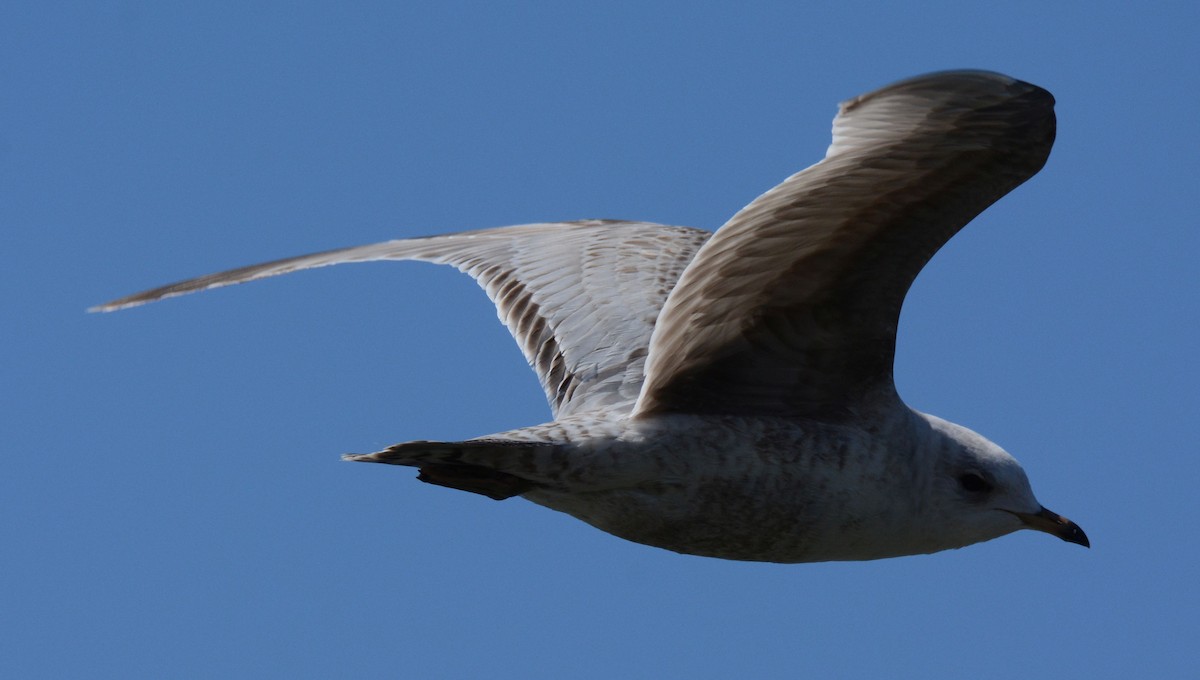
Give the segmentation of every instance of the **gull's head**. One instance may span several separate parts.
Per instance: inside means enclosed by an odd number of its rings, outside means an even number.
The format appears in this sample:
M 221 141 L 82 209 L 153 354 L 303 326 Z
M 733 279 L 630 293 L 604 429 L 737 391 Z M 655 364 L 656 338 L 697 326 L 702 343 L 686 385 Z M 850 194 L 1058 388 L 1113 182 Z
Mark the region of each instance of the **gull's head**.
M 1042 506 L 1035 498 L 1024 470 L 1014 458 L 1000 447 L 978 434 L 964 427 L 927 415 L 926 419 L 935 435 L 934 449 L 937 453 L 932 470 L 931 489 L 927 507 L 930 529 L 956 541 L 959 547 L 995 538 L 1022 529 L 1032 529 L 1048 533 L 1068 542 L 1090 547 L 1087 536 L 1078 525 Z

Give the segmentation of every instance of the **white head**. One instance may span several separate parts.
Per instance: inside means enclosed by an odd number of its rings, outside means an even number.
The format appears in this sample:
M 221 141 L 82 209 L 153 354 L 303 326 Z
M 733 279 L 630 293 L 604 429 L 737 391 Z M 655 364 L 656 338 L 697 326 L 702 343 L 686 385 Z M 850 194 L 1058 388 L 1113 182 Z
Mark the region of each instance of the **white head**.
M 1089 540 L 1078 525 L 1044 508 L 1035 498 L 1026 475 L 1018 462 L 1000 447 L 969 429 L 926 414 L 920 414 L 932 429 L 928 450 L 934 452 L 927 503 L 922 514 L 932 537 L 946 543 L 937 549 L 959 547 L 995 538 L 1022 529 L 1034 529 L 1054 535 L 1065 541 L 1089 547 Z

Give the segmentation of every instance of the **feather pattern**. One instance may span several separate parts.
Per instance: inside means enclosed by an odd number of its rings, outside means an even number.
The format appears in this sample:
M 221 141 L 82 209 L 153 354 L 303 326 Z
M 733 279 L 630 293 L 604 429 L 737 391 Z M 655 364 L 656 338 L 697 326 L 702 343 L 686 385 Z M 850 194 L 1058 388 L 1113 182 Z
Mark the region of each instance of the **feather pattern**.
M 1055 136 L 1052 95 L 1035 86 L 992 73 L 966 71 L 931 75 L 904 81 L 844 103 L 834 123 L 834 139 L 824 160 L 786 180 L 739 211 L 701 248 L 668 297 L 650 342 L 647 377 L 634 412 L 638 415 L 666 412 L 748 414 L 841 419 L 898 405 L 892 379 L 896 329 L 902 301 L 915 276 L 934 253 L 973 217 L 1037 172 L 1046 161 Z
M 647 345 L 659 309 L 684 267 L 712 232 L 640 222 L 590 220 L 571 222 L 533 224 L 394 241 L 318 253 L 239 268 L 171 284 L 97 306 L 92 311 L 112 311 L 185 294 L 334 264 L 388 260 L 415 260 L 453 266 L 474 278 L 495 304 L 499 318 L 511 332 L 540 381 L 555 418 L 586 410 L 629 409 L 640 390 Z

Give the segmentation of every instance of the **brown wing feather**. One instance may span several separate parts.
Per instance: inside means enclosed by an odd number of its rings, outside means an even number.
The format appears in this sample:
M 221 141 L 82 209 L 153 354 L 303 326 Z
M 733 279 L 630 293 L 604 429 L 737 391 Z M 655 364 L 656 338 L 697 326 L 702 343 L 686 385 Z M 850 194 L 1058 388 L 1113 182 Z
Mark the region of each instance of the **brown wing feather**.
M 844 103 L 834 124 L 834 142 L 824 160 L 786 180 L 739 212 L 701 248 L 667 299 L 652 337 L 643 388 L 634 412 L 752 413 L 834 418 L 866 408 L 872 399 L 895 399 L 892 370 L 898 315 L 908 287 L 929 258 L 973 217 L 1037 172 L 1048 156 L 1055 135 L 1054 100 L 1046 90 L 995 73 L 948 72 L 904 81 Z

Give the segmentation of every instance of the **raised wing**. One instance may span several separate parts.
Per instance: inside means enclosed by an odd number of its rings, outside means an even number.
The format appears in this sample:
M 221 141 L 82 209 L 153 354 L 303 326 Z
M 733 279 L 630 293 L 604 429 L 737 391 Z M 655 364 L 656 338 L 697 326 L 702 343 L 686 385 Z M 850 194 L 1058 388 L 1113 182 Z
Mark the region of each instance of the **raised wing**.
M 711 232 L 647 223 L 592 220 L 579 222 L 535 224 L 394 241 L 291 258 L 213 274 L 143 292 L 94 307 L 91 311 L 111 311 L 175 296 L 326 265 L 383 260 L 418 260 L 453 266 L 473 277 L 496 305 L 499 318 L 511 332 L 540 381 L 556 418 L 587 410 L 629 408 L 640 391 L 647 345 L 659 310 L 681 272 Z
M 634 412 L 746 413 L 831 419 L 853 414 L 880 400 L 897 400 L 892 377 L 896 329 L 902 301 L 913 279 L 932 255 L 973 217 L 1037 172 L 1045 164 L 1055 136 L 1054 98 L 1044 89 L 998 74 L 977 71 L 939 73 L 904 81 L 843 103 L 833 125 L 833 141 L 824 160 L 784 181 L 732 217 L 699 251 L 667 299 L 651 339 L 646 379 Z

